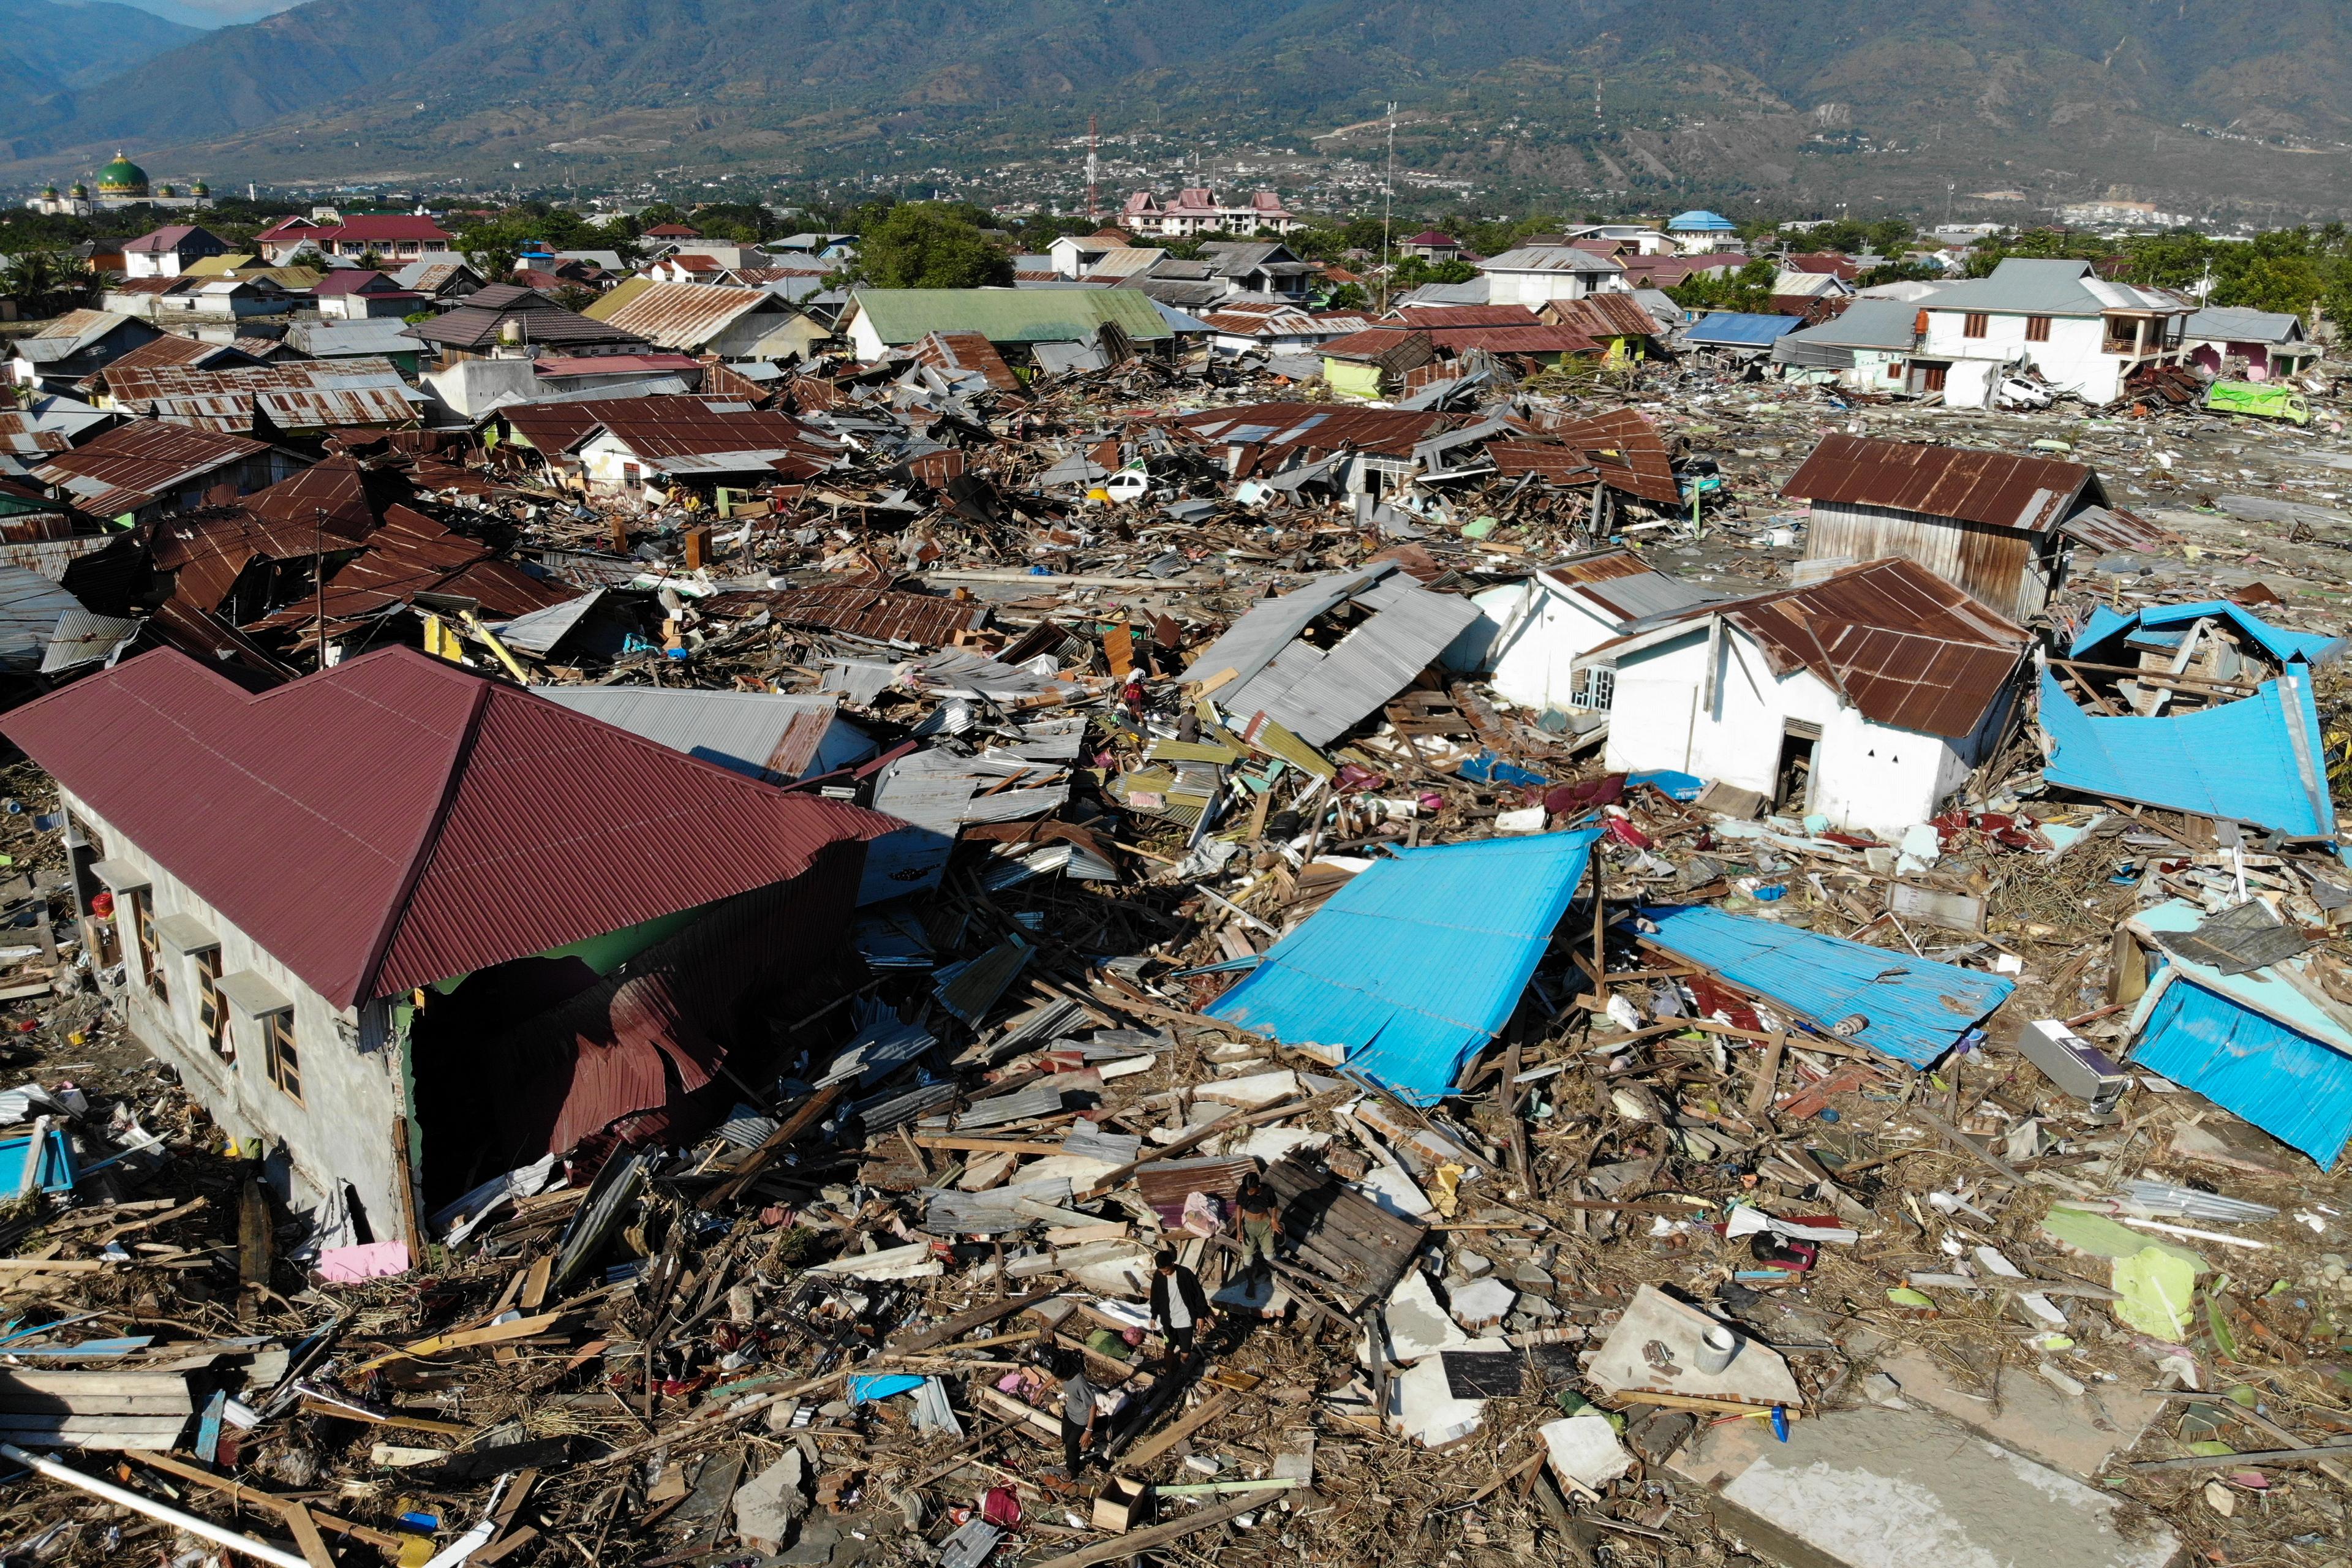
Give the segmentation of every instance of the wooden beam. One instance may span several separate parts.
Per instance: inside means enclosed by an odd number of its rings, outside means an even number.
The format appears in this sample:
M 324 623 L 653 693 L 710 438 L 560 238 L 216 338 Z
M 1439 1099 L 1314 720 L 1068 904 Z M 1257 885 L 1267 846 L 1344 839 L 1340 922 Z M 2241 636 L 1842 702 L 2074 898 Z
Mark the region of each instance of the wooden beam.
M 817 1122 L 844 1096 L 846 1082 L 832 1084 L 817 1090 L 737 1167 L 728 1179 L 704 1194 L 697 1205 L 707 1212 L 730 1200 L 752 1182 L 782 1150 Z
M 1120 1465 L 1129 1468 L 1139 1468 L 1165 1452 L 1202 1426 L 1224 1415 L 1239 1402 L 1238 1394 L 1220 1389 L 1152 1438 L 1132 1448 L 1121 1457 Z
M 1221 1503 L 1207 1507 L 1177 1521 L 1127 1533 L 1038 1564 L 1035 1568 L 1092 1568 L 1096 1564 L 1140 1554 L 1221 1523 L 1264 1505 L 1266 1500 L 1257 1493 L 1245 1492 Z

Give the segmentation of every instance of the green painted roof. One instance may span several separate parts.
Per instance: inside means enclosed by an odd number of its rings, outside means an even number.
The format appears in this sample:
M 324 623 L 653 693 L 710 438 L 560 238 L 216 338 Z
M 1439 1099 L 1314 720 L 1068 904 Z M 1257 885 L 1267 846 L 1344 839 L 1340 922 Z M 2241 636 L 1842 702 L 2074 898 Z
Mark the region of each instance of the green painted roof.
M 996 342 L 1072 342 L 1092 338 L 1105 321 L 1116 324 L 1132 342 L 1158 342 L 1174 335 L 1149 296 L 1132 289 L 857 289 L 853 298 L 885 344 L 913 343 L 932 331 L 975 331 Z

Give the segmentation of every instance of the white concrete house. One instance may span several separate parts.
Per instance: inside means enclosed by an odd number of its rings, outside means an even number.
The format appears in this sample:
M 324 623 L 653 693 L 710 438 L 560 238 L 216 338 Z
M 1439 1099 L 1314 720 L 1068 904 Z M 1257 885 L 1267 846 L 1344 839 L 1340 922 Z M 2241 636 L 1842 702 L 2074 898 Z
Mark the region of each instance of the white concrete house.
M 1822 816 L 1833 826 L 1893 838 L 1930 817 L 2000 741 L 2030 636 L 1913 562 L 1885 560 L 1864 563 L 1817 583 L 1691 610 L 1593 650 L 1578 662 L 1614 672 L 1606 764 L 1612 771 L 1676 770 L 1759 793 L 1785 814 Z
M 2102 279 L 2087 261 L 2008 258 L 1987 278 L 1949 284 L 1919 302 L 1910 391 L 1940 392 L 1950 407 L 1986 407 L 2004 369 L 2031 368 L 2061 391 L 2075 394 L 2095 407 L 2119 398 L 2128 375 L 2146 365 L 2179 363 L 2184 356 L 2183 326 L 2197 307 L 2178 294 Z
M 1611 707 L 1612 671 L 1595 665 L 1578 668 L 1578 658 L 1601 645 L 1631 635 L 1656 616 L 1678 615 L 1728 595 L 1710 593 L 1655 569 L 1630 550 L 1612 549 L 1580 556 L 1473 596 L 1481 616 L 1449 647 L 1442 662 L 1452 670 L 1487 672 L 1496 695 L 1523 708 L 1606 716 Z
M 1625 268 L 1617 260 L 1584 249 L 1564 246 L 1519 246 L 1479 265 L 1488 283 L 1486 303 L 1497 305 L 1518 304 L 1538 308 L 1552 300 L 1582 299 L 1596 292 L 1626 289 Z
M 1807 384 L 1835 384 L 1860 394 L 1905 391 L 1916 337 L 1916 308 L 1912 302 L 1897 299 L 1863 298 L 1854 300 L 1842 314 L 1786 335 L 1774 342 L 1771 357 L 1784 379 Z
M 257 694 L 174 649 L 148 652 L 9 712 L 4 728 L 58 784 L 84 942 L 134 1037 L 175 1070 L 224 1132 L 261 1157 L 273 1185 L 331 1243 L 403 1239 L 421 1258 L 420 1215 L 491 1177 L 653 1112 L 675 1126 L 695 1089 L 717 1081 L 715 1121 L 736 1092 L 718 1076 L 749 988 L 823 961 L 846 928 L 868 840 L 891 819 L 770 786 L 419 652 L 394 647 Z M 681 812 L 731 824 L 725 848 L 674 828 Z
M 201 226 L 182 225 L 163 226 L 126 243 L 122 247 L 124 275 L 130 279 L 176 278 L 197 260 L 227 253 L 227 244 Z

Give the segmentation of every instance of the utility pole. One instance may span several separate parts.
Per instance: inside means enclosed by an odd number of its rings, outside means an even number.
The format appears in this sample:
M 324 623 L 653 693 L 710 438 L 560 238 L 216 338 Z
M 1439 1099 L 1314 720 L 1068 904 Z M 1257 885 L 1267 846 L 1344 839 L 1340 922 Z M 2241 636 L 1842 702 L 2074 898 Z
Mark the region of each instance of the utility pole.
M 1383 225 L 1381 258 L 1381 312 L 1384 315 L 1388 310 L 1393 184 L 1394 103 L 1391 101 L 1387 107 L 1387 142 L 1386 163 L 1383 184 Z
M 1097 191 L 1099 141 L 1097 116 L 1090 111 L 1088 150 L 1087 161 L 1087 213 L 1089 223 L 1097 223 L 1099 219 Z

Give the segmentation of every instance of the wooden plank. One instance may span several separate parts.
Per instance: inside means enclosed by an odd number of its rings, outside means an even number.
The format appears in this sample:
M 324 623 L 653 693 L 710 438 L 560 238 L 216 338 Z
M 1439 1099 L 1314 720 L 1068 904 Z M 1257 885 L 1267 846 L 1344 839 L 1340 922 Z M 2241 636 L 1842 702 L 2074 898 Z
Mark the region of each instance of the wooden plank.
M 728 1179 L 704 1194 L 698 1205 L 705 1211 L 715 1210 L 730 1201 L 752 1182 L 784 1148 L 815 1124 L 848 1089 L 846 1082 L 829 1085 L 815 1091 L 757 1148 L 752 1151 Z
M 1127 1533 L 1038 1564 L 1035 1568 L 1091 1568 L 1097 1564 L 1145 1552 L 1223 1522 L 1251 1510 L 1264 1506 L 1264 1499 L 1255 1492 L 1244 1492 L 1223 1502 L 1202 1509 L 1178 1521 Z
M 924 1331 L 889 1341 L 884 1348 L 893 1354 L 913 1353 L 953 1340 L 975 1328 L 992 1324 L 1028 1306 L 1040 1303 L 1059 1293 L 1053 1290 L 1043 1290 L 982 1303 L 953 1315 Z M 1006 1342 L 996 1339 L 989 1343 Z
M 1120 1464 L 1127 1468 L 1139 1468 L 1170 1449 L 1198 1429 L 1225 1414 L 1239 1403 L 1238 1396 L 1229 1391 L 1219 1390 L 1150 1440 L 1137 1446 L 1121 1457 Z
M 1747 1112 L 1752 1119 L 1768 1114 L 1772 1103 L 1787 1040 L 1786 1031 L 1775 1030 L 1766 1047 L 1759 1069 L 1759 1080 L 1752 1086 L 1746 1106 Z
M 913 1141 L 918 1147 L 926 1150 L 977 1152 L 1005 1152 L 1036 1157 L 1056 1156 L 1065 1152 L 1060 1145 L 1022 1141 L 946 1135 L 916 1135 Z
M 1060 1438 L 1060 1425 L 1055 1418 L 994 1388 L 984 1387 L 978 1390 L 983 1401 L 1022 1424 L 1026 1429 L 1058 1442 Z
M 287 1503 L 280 1514 L 296 1543 L 311 1568 L 338 1568 L 334 1559 L 307 1508 L 299 1501 Z
M 403 1349 L 405 1354 L 418 1356 L 437 1354 L 452 1350 L 509 1342 L 550 1331 L 564 1314 L 560 1311 L 529 1316 L 508 1321 L 433 1336 L 408 1344 Z

